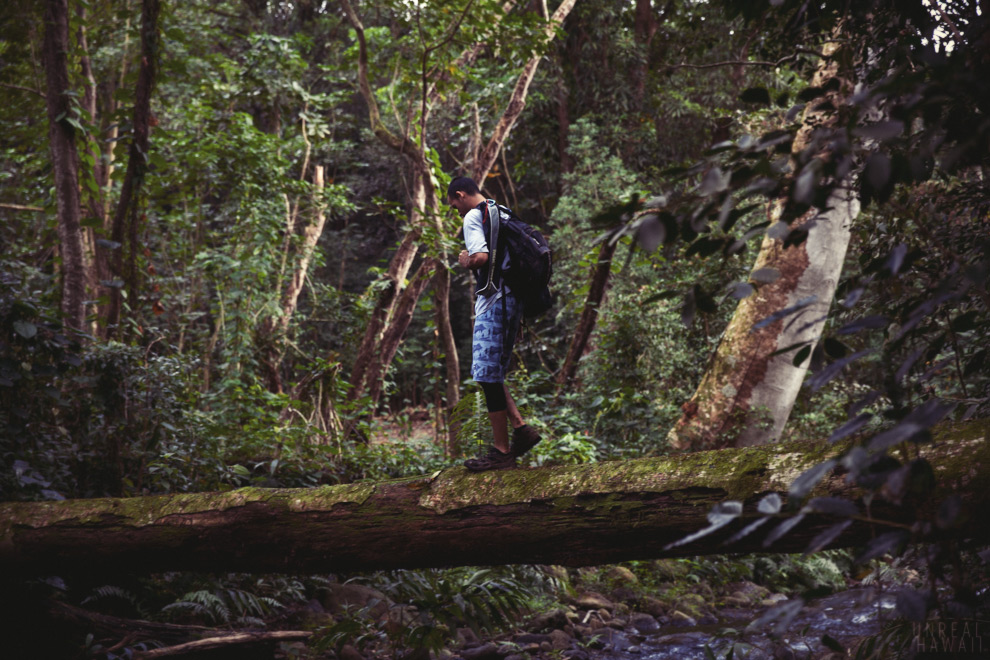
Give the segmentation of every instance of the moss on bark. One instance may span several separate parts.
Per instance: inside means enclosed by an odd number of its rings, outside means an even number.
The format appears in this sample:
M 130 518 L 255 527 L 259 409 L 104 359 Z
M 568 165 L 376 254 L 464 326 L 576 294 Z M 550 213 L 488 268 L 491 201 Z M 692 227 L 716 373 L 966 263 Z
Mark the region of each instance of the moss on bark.
M 753 518 L 752 504 L 767 492 L 786 493 L 793 478 L 840 451 L 828 443 L 794 443 L 585 465 L 512 470 L 472 474 L 459 465 L 431 475 L 390 481 L 301 489 L 242 488 L 235 491 L 136 498 L 0 504 L 0 561 L 13 569 L 34 571 L 195 569 L 273 571 L 338 570 L 510 563 L 592 564 L 628 559 L 724 552 L 719 535 L 668 552 L 662 547 L 705 526 L 708 509 L 717 502 L 735 498 L 748 504 L 744 518 Z M 990 483 L 990 447 L 986 441 L 990 423 L 986 420 L 944 427 L 922 451 L 934 466 L 938 484 L 935 501 L 957 491 L 974 510 L 983 506 Z M 800 551 L 811 536 L 833 521 L 809 519 L 773 548 L 777 551 Z M 841 475 L 833 474 L 824 479 L 813 494 L 857 496 Z M 917 511 L 874 503 L 873 513 L 907 520 Z M 990 537 L 990 525 L 974 518 L 969 531 L 978 538 Z M 842 542 L 853 543 L 871 530 L 855 525 Z M 757 550 L 761 547 L 755 538 L 736 551 Z

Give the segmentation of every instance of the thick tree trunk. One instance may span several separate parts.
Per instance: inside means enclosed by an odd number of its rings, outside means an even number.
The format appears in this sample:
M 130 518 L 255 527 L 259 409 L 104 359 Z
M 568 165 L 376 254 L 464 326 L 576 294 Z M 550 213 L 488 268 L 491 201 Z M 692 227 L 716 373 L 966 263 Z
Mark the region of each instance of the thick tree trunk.
M 114 276 L 123 280 L 132 306 L 138 304 L 137 259 L 139 215 L 137 211 L 138 196 L 148 167 L 149 136 L 152 122 L 151 107 L 151 96 L 156 75 L 159 43 L 158 32 L 158 20 L 161 8 L 161 0 L 142 0 L 140 65 L 135 91 L 135 102 L 133 110 L 133 132 L 129 150 L 127 167 L 111 231 L 111 238 L 118 245 L 112 259 L 111 270 Z M 113 286 L 107 313 L 107 335 L 112 336 L 117 333 L 121 317 L 122 299 L 122 287 Z
M 47 0 L 45 7 L 45 25 L 43 55 L 47 87 L 46 102 L 49 124 L 49 132 L 58 216 L 58 232 L 62 265 L 62 294 L 61 309 L 65 325 L 77 331 L 85 330 L 86 275 L 79 189 L 79 164 L 74 128 L 70 121 L 76 116 L 71 104 L 67 58 L 69 47 L 69 23 L 67 0 Z
M 142 573 L 171 570 L 307 572 L 525 563 L 589 565 L 626 560 L 714 553 L 763 551 L 764 531 L 727 547 L 721 542 L 754 517 L 755 502 L 770 491 L 785 494 L 795 477 L 837 451 L 828 443 L 793 443 L 597 464 L 471 473 L 459 465 L 429 476 L 307 489 L 243 489 L 227 492 L 131 498 L 0 504 L 0 560 L 9 574 Z M 983 420 L 938 429 L 935 442 L 921 449 L 934 468 L 937 486 L 925 507 L 933 507 L 953 492 L 974 512 L 986 506 L 990 483 L 990 421 Z M 703 528 L 712 504 L 729 499 L 747 504 L 743 520 L 693 542 L 667 550 L 663 547 Z M 834 518 L 809 516 L 769 549 L 775 552 L 803 551 L 811 538 L 835 522 Z M 896 508 L 875 497 L 870 504 L 871 519 L 904 523 L 920 513 L 913 507 Z M 857 520 L 834 545 L 853 545 L 888 529 Z M 812 494 L 857 497 L 843 476 L 831 473 Z M 983 543 L 990 541 L 990 517 L 973 515 L 960 534 Z
M 813 349 L 820 337 L 841 272 L 850 237 L 851 224 L 859 213 L 859 201 L 850 189 L 841 189 L 830 197 L 827 210 L 814 217 L 808 225 L 809 235 L 803 246 L 804 256 L 799 253 L 788 256 L 777 240 L 765 238 L 760 258 L 767 257 L 766 266 L 788 268 L 793 262 L 807 255 L 809 262 L 781 305 L 786 308 L 814 296 L 815 301 L 797 313 L 771 325 L 780 327 L 775 340 L 766 346 L 771 353 L 800 343 Z M 774 441 L 780 438 L 807 372 L 810 359 L 805 360 L 798 366 L 794 366 L 794 351 L 771 357 L 765 364 L 765 370 L 760 386 L 753 389 L 749 401 L 749 409 L 760 414 L 764 410 L 772 424 L 768 429 L 756 423 L 744 426 L 734 446 L 751 446 Z M 772 291 L 764 295 L 762 287 L 754 296 L 756 302 L 773 298 Z M 765 267 L 759 259 L 755 268 Z
M 807 229 L 809 238 L 801 244 L 785 247 L 783 238 L 765 237 L 752 272 L 777 273 L 776 279 L 767 283 L 762 275 L 754 278 L 755 292 L 740 302 L 693 397 L 683 407 L 684 413 L 667 436 L 672 447 L 691 450 L 762 444 L 779 439 L 800 389 L 810 361 L 794 366 L 795 351 L 773 356 L 774 352 L 801 342 L 813 348 L 820 335 L 835 291 L 850 237 L 850 228 L 859 211 L 859 201 L 846 184 L 837 187 L 824 210 L 812 209 L 798 218 L 783 217 L 786 200 L 777 200 L 767 209 L 771 221 L 787 221 L 791 229 Z M 809 111 L 795 139 L 792 154 L 805 150 L 814 129 L 835 121 L 835 112 Z M 829 44 L 813 84 L 820 87 L 839 75 L 835 44 Z M 754 331 L 754 325 L 771 315 L 813 297 L 813 302 L 797 312 Z M 830 94 L 833 107 L 840 107 L 848 88 Z
M 584 354 L 597 321 L 599 310 L 604 298 L 611 272 L 611 263 L 618 243 L 606 240 L 600 247 L 596 265 L 586 301 L 579 320 L 566 357 L 557 377 L 558 388 L 563 387 L 575 379 L 579 362 Z

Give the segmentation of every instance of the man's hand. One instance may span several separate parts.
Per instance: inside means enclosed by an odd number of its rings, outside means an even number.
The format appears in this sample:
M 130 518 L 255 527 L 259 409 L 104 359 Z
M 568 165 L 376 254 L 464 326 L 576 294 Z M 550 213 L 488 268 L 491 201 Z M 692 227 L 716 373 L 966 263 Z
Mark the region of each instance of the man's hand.
M 481 252 L 471 255 L 470 256 L 466 250 L 462 250 L 458 256 L 458 264 L 462 267 L 468 269 L 476 269 L 486 264 L 489 256 L 487 252 Z

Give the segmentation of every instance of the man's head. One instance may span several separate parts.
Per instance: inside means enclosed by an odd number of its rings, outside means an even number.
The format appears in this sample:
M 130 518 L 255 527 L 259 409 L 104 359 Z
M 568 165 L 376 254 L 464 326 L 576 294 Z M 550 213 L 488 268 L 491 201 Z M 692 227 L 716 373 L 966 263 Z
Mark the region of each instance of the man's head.
M 471 209 L 486 200 L 477 185 L 471 178 L 462 176 L 453 179 L 448 186 L 447 197 L 448 204 L 457 210 L 462 217 Z

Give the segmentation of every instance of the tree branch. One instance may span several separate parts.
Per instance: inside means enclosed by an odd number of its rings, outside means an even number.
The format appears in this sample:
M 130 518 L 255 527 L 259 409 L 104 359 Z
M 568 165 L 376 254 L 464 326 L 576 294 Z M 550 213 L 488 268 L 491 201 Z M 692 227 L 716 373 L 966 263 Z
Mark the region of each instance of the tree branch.
M 365 30 L 360 19 L 349 0 L 341 0 L 342 7 L 348 20 L 356 32 L 359 47 L 358 62 L 358 75 L 359 89 L 368 106 L 370 124 L 375 135 L 384 143 L 391 148 L 400 152 L 411 155 L 416 152 L 417 148 L 409 139 L 397 136 L 387 129 L 382 120 L 380 111 L 368 78 L 368 56 Z
M 188 642 L 174 646 L 158 648 L 135 653 L 134 660 L 148 660 L 192 654 L 203 654 L 233 646 L 244 646 L 257 644 L 306 640 L 312 636 L 312 631 L 274 631 L 270 632 L 240 632 Z
M 0 87 L 2 87 L 28 92 L 35 95 L 39 96 L 44 99 L 45 95 L 42 91 L 24 86 L 14 84 L 6 83 L 0 83 Z
M 494 163 L 507 135 L 524 108 L 529 86 L 534 77 L 542 55 L 534 54 L 524 67 L 518 78 L 509 102 L 478 162 L 474 164 L 472 177 L 482 188 L 489 172 Z M 575 0 L 563 0 L 545 27 L 543 33 L 544 42 L 549 42 L 553 37 L 558 26 L 562 24 L 575 4 Z
M 701 69 L 706 69 L 727 66 L 764 66 L 777 67 L 787 62 L 795 60 L 801 54 L 812 54 L 818 56 L 823 55 L 818 51 L 811 49 L 800 48 L 790 55 L 781 58 L 775 61 L 743 60 L 731 60 L 705 64 L 693 64 L 685 63 L 669 65 L 666 68 L 670 70 L 682 68 Z
M 42 207 L 32 206 L 9 203 L 0 203 L 0 209 L 16 210 L 21 211 L 28 211 L 43 212 L 46 210 Z

